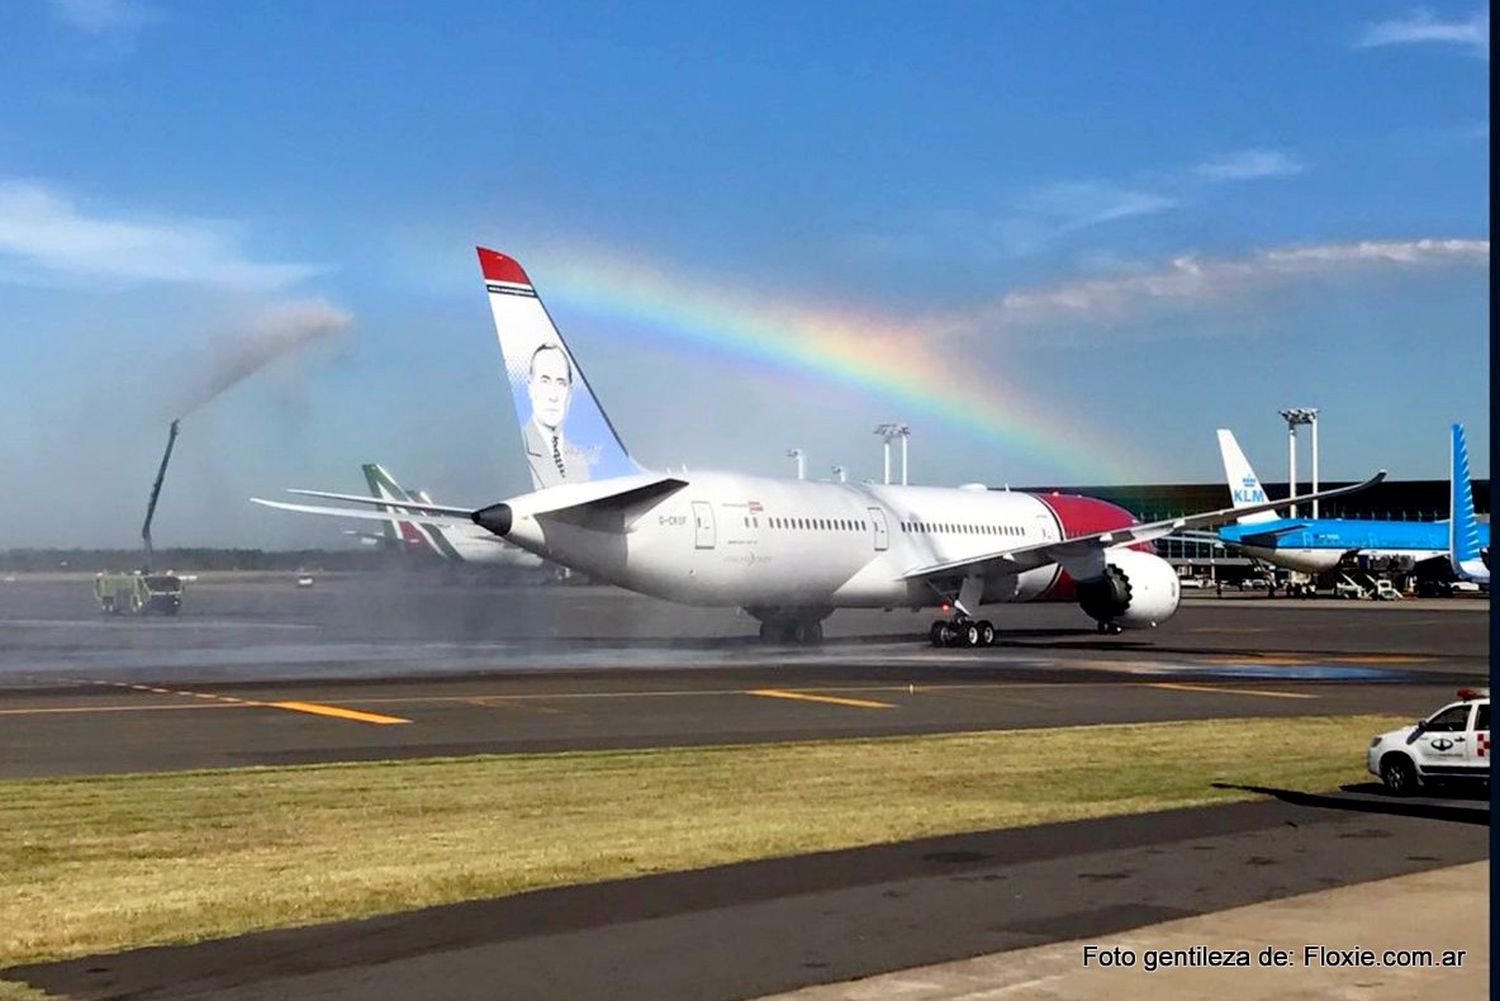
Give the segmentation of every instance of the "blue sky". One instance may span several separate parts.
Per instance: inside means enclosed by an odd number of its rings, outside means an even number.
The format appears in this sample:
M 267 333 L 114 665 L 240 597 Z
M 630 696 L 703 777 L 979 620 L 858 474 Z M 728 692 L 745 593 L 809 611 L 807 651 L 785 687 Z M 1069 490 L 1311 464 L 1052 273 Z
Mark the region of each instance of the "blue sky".
M 243 498 L 288 486 L 359 487 L 358 462 L 375 459 L 439 497 L 476 505 L 525 488 L 524 471 L 472 245 L 507 249 L 526 265 L 632 451 L 645 463 L 786 473 L 785 448 L 805 447 L 815 476 L 837 461 L 863 477 L 880 471 L 874 424 L 895 417 L 913 425 L 913 473 L 921 482 L 1201 481 L 1218 475 L 1212 428 L 1231 425 L 1268 479 L 1284 471 L 1283 406 L 1322 407 L 1323 477 L 1443 475 L 1446 423 L 1466 421 L 1478 472 L 1488 474 L 1488 8 L 1474 3 L 1012 4 L 771 4 L 730 6 L 488 3 L 255 5 L 134 0 L 39 0 L 0 7 L 7 56 L 0 68 L 0 240 L 0 466 L 8 486 L 0 545 L 129 543 L 169 418 L 229 372 L 287 351 L 188 416 L 157 533 L 161 541 L 275 546 L 334 542 L 337 528 L 247 506 Z M 843 378 L 739 357 L 708 330 L 683 332 L 610 305 L 627 264 L 740 303 L 764 300 L 780 314 L 865 316 L 917 332 L 966 384 L 992 377 L 1040 427 L 1017 416 L 1000 438 L 979 436 Z

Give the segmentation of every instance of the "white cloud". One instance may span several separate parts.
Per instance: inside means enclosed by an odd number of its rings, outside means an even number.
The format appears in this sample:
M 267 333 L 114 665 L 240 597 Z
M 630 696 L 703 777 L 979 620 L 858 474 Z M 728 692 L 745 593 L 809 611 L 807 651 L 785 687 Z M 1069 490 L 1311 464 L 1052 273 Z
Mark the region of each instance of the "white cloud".
M 1036 189 L 1018 203 L 1016 214 L 1000 222 L 997 230 L 1009 249 L 1017 253 L 1033 253 L 1060 236 L 1112 222 L 1166 211 L 1176 206 L 1176 200 L 1161 194 L 1125 188 L 1102 182 L 1056 182 Z
M 51 6 L 56 16 L 71 27 L 90 35 L 130 35 L 156 16 L 156 10 L 135 0 L 51 0 Z
M 1450 266 L 1488 266 L 1490 246 L 1488 239 L 1420 239 L 1405 241 L 1370 241 L 1275 248 L 1236 258 L 1203 258 L 1187 255 L 1177 257 L 1164 267 L 1069 282 L 1044 288 L 1011 292 L 994 304 L 969 315 L 949 317 L 937 325 L 957 334 L 994 332 L 1057 321 L 1116 320 L 1149 305 L 1195 306 L 1267 286 L 1323 274 L 1380 268 L 1391 269 Z
M 1295 157 L 1280 151 L 1256 148 L 1212 156 L 1195 165 L 1192 172 L 1200 177 L 1215 181 L 1239 181 L 1298 174 L 1304 171 L 1304 165 Z
M 1454 45 L 1471 50 L 1473 54 L 1489 58 L 1489 14 L 1487 8 L 1479 11 L 1467 20 L 1439 21 L 1427 10 L 1417 10 L 1407 17 L 1366 24 L 1355 41 L 1356 48 L 1367 48 L 1397 45 L 1424 44 Z
M 257 262 L 249 259 L 242 245 L 242 227 L 222 221 L 89 213 L 54 188 L 34 181 L 0 181 L 0 260 L 10 281 L 102 280 L 191 283 L 265 289 L 286 286 L 326 270 L 306 264 Z

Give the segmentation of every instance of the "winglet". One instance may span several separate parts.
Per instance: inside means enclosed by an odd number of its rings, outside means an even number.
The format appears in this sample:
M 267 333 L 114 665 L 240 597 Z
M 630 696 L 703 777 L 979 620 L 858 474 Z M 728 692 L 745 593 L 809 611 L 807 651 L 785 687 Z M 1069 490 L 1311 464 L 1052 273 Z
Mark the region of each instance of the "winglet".
M 484 247 L 476 247 L 483 277 L 488 281 L 495 281 L 530 287 L 532 283 L 519 263 L 514 259 L 506 255 Z

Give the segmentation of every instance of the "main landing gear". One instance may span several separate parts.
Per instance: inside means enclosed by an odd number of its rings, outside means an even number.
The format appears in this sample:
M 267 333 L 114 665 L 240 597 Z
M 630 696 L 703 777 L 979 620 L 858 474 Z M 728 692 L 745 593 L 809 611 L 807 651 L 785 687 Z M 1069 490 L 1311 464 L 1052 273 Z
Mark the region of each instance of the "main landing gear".
M 987 620 L 973 620 L 963 616 L 956 616 L 950 620 L 938 620 L 933 623 L 929 632 L 929 639 L 934 647 L 961 648 L 989 647 L 995 644 L 996 632 L 993 625 Z
M 1115 622 L 1099 620 L 1097 624 L 1097 630 L 1100 635 L 1120 635 L 1124 631 L 1122 626 Z
M 767 642 L 803 645 L 814 645 L 822 642 L 823 636 L 822 622 L 818 620 L 780 620 L 762 621 L 759 630 L 760 639 Z

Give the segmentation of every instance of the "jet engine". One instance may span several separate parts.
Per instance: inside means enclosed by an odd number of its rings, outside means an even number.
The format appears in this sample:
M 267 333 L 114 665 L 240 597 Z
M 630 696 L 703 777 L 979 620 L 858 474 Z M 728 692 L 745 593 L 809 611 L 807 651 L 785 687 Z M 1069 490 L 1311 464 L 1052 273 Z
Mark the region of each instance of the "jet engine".
M 1129 628 L 1152 628 L 1168 619 L 1177 611 L 1180 595 L 1179 582 L 1175 570 L 1164 560 L 1150 553 L 1126 549 L 1110 550 L 1105 556 L 1105 572 L 1101 576 L 1076 583 L 1075 588 L 1082 610 L 1101 624 Z

